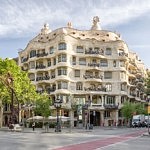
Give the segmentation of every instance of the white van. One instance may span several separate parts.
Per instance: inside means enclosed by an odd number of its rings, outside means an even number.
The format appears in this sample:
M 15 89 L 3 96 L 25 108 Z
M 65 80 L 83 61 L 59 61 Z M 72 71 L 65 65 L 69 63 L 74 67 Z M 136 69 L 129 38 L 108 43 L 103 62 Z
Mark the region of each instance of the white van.
M 132 127 L 145 127 L 146 126 L 145 123 L 145 116 L 143 115 L 134 115 L 132 118 Z

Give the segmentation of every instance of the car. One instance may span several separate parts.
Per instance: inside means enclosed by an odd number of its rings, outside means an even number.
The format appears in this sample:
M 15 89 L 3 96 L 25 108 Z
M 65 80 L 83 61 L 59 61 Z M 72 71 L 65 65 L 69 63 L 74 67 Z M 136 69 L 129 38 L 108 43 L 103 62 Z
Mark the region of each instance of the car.
M 19 131 L 17 132 L 21 131 L 20 132 L 22 131 L 22 127 L 18 124 L 10 124 L 9 127 L 10 130 L 13 131 Z

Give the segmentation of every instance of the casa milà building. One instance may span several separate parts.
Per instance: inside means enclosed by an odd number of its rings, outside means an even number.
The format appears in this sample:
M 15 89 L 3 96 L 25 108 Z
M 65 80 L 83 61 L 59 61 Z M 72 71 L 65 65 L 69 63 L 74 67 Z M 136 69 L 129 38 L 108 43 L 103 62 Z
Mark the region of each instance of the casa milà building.
M 110 31 L 102 30 L 99 24 L 99 18 L 95 16 L 92 21 L 91 29 L 87 30 L 79 30 L 73 28 L 71 23 L 69 22 L 66 27 L 59 28 L 53 31 L 49 30 L 49 25 L 45 24 L 40 33 L 28 43 L 25 49 L 19 52 L 19 65 L 23 70 L 27 70 L 31 81 L 36 86 L 37 92 L 43 93 L 45 91 L 49 94 L 53 102 L 59 97 L 62 101 L 61 115 L 63 115 L 71 117 L 71 122 L 72 126 L 76 126 L 76 121 L 84 126 L 88 123 L 92 124 L 95 126 L 110 126 L 124 123 L 123 118 L 120 111 L 125 101 L 138 102 L 142 103 L 145 102 L 144 87 L 145 68 L 143 63 L 139 58 L 136 53 L 130 51 L 126 43 L 121 38 L 120 34 Z

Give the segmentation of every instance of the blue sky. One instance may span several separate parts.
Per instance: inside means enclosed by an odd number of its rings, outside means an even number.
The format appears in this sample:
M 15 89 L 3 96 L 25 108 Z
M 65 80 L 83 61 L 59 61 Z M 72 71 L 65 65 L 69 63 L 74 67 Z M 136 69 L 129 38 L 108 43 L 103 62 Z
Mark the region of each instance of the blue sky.
M 128 45 L 129 49 L 137 53 L 142 61 L 146 64 L 146 68 L 150 68 L 150 51 L 149 53 L 150 45 L 150 0 L 100 0 L 0 0 L 0 57 L 4 58 L 8 57 L 9 58 L 18 57 L 18 49 L 24 49 L 29 41 L 37 35 L 40 31 L 44 23 L 49 23 L 51 30 L 66 26 L 67 22 L 71 21 L 74 28 L 87 30 L 91 28 L 93 16 L 99 16 L 102 29 L 107 30 L 115 31 L 121 34 L 122 38 Z

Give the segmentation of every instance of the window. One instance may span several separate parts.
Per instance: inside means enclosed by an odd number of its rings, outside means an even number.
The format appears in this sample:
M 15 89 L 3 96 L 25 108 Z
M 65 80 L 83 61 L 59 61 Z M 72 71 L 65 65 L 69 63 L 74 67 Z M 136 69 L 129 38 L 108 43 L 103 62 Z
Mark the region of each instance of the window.
M 107 96 L 106 103 L 107 104 L 115 104 L 115 96 Z
M 121 91 L 125 91 L 126 89 L 126 85 L 127 84 L 123 83 L 121 85 Z
M 76 51 L 78 53 L 84 53 L 84 51 L 83 46 L 77 46 Z
M 121 104 L 123 104 L 125 102 L 126 98 L 125 96 L 121 96 Z
M 113 84 L 107 83 L 105 87 L 106 87 L 106 91 L 109 92 L 107 91 L 112 91 L 112 85 Z
M 50 47 L 49 52 L 51 54 L 55 53 L 54 52 L 54 47 L 52 47 L 54 46 Z
M 10 111 L 10 105 L 8 104 L 4 104 L 4 111 Z
M 125 62 L 121 60 L 120 61 L 120 67 L 125 67 Z
M 110 111 L 104 111 L 104 116 L 105 118 L 110 117 Z
M 53 61 L 53 65 L 56 65 L 56 58 L 54 58 Z
M 36 50 L 32 50 L 30 53 L 30 58 L 37 56 L 36 55 Z
M 79 65 L 86 65 L 86 59 L 84 58 L 79 58 Z
M 82 82 L 77 82 L 76 85 L 76 90 L 83 90 L 83 86 Z
M 35 61 L 34 63 L 33 61 L 29 63 L 30 69 L 34 69 L 35 67 Z
M 114 59 L 113 63 L 113 67 L 116 67 L 116 61 Z
M 60 81 L 62 82 L 58 82 L 58 89 L 68 89 L 68 83 L 64 81 Z
M 51 65 L 51 60 L 47 60 L 47 66 L 50 67 Z
M 112 72 L 104 72 L 104 79 L 112 79 Z
M 67 68 L 63 67 L 59 68 L 58 69 L 58 76 L 61 75 L 67 75 Z
M 111 48 L 106 48 L 105 55 L 112 55 L 112 52 Z
M 51 79 L 55 78 L 55 70 L 51 72 Z
M 125 72 L 121 71 L 120 74 L 120 79 L 125 79 Z
M 76 65 L 76 57 L 73 56 L 72 59 L 72 65 Z
M 104 60 L 100 60 L 100 66 L 103 67 L 108 67 L 108 63 L 106 59 L 102 59 Z
M 67 61 L 66 56 L 66 54 L 61 54 L 59 55 L 58 56 L 58 62 L 66 62 Z
M 75 77 L 80 77 L 80 70 L 75 70 Z
M 66 43 L 59 43 L 58 48 L 58 50 L 66 50 L 67 48 Z

